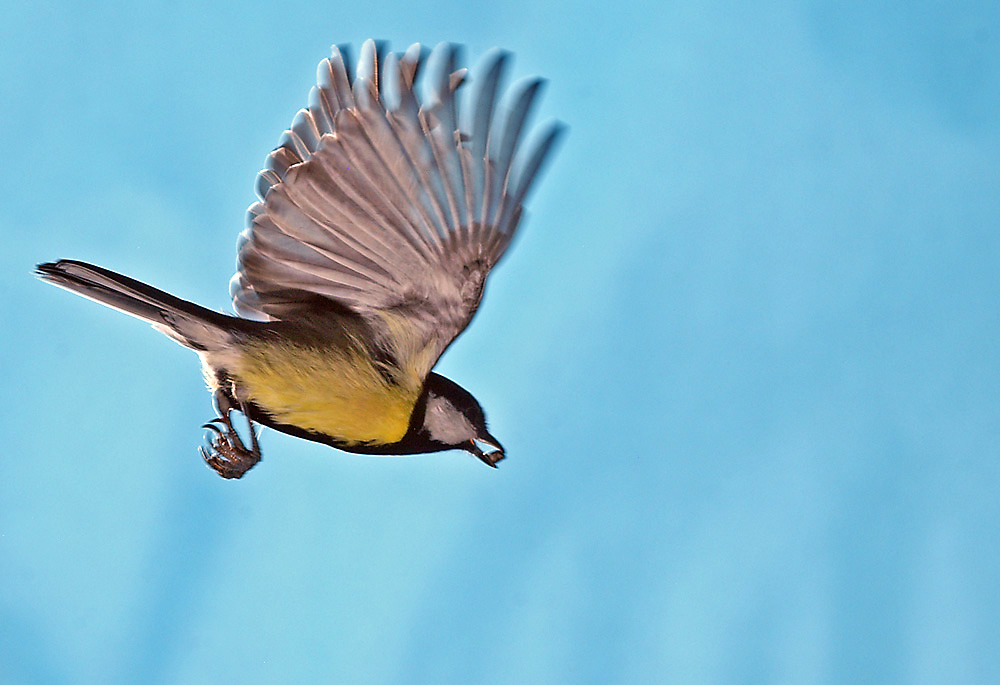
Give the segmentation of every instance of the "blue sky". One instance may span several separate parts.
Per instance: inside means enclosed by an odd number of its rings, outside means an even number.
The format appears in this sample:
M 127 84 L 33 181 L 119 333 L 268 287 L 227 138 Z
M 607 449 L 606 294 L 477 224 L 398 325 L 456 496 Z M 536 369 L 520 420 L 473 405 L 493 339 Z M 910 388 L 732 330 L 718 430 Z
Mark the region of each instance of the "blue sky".
M 566 682 L 984 683 L 1000 681 L 1000 511 L 999 507 L 1000 249 L 1000 8 L 988 2 L 560 3 L 540 0 L 497 4 L 318 4 L 26 3 L 7 9 L 0 31 L 0 124 L 7 133 L 2 160 L 0 385 L 7 409 L 0 414 L 0 681 L 9 682 Z M 265 431 L 264 461 L 240 482 L 224 482 L 203 465 L 195 451 L 212 410 L 193 354 L 129 318 L 34 280 L 33 264 L 63 256 L 93 261 L 216 309 L 228 308 L 227 283 L 256 173 L 313 84 L 316 65 L 334 42 L 359 43 L 374 35 L 401 49 L 412 42 L 462 41 L 470 62 L 495 44 L 516 52 L 515 75 L 550 79 L 539 119 L 563 119 L 570 133 L 532 199 L 521 237 L 493 276 L 479 316 L 437 368 L 478 396 L 509 456 L 496 472 L 458 452 L 399 459 L 365 458 Z

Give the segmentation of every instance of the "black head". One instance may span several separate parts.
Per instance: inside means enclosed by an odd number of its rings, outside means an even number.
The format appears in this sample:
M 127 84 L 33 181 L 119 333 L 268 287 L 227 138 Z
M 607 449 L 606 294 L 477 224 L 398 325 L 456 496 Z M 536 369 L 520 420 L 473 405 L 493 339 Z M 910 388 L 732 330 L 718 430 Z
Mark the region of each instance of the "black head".
M 431 372 L 425 386 L 427 394 L 422 426 L 419 431 L 428 439 L 447 449 L 455 448 L 468 451 L 493 468 L 505 456 L 503 448 L 487 429 L 484 412 L 474 397 L 459 385 L 440 375 Z

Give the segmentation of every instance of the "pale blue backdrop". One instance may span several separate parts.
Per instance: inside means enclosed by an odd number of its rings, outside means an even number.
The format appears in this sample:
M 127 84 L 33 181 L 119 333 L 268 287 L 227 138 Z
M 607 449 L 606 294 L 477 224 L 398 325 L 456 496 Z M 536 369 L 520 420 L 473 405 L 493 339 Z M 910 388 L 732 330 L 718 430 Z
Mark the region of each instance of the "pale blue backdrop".
M 0 392 L 0 681 L 7 683 L 254 683 L 283 682 L 462 683 L 1000 683 L 1000 5 L 987 1 L 618 2 L 575 5 L 555 0 L 497 2 L 98 3 L 6 3 L 0 23 L 0 189 Z M 35 262 L 67 257 L 94 261 L 216 308 L 226 308 L 235 243 L 260 165 L 300 106 L 332 41 L 359 43 L 371 36 L 407 44 L 464 41 L 469 61 L 496 44 L 517 53 L 516 75 L 542 74 L 551 80 L 540 115 L 565 120 L 570 133 L 539 189 L 520 240 L 493 277 L 481 314 L 439 366 L 480 398 L 510 455 L 497 472 L 458 452 L 403 459 L 364 458 L 266 431 L 264 462 L 240 482 L 223 482 L 203 465 L 195 451 L 212 408 L 193 355 L 138 322 L 41 283 L 30 275 Z

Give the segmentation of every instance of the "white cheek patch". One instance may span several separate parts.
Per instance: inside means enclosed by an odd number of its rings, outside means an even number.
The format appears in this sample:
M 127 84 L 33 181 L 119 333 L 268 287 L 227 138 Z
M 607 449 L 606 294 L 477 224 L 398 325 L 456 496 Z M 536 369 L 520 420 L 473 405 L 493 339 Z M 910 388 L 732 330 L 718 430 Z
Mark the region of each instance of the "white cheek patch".
M 444 444 L 455 445 L 470 440 L 476 436 L 475 428 L 469 420 L 451 404 L 442 398 L 432 395 L 428 400 L 424 422 L 425 427 L 432 438 Z

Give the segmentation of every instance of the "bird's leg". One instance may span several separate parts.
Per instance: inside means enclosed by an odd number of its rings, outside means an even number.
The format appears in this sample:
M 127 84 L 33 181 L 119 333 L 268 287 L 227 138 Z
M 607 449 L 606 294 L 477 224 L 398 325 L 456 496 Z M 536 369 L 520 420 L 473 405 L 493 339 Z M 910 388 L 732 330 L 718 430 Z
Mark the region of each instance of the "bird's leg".
M 250 419 L 245 405 L 241 401 L 239 409 L 247 419 L 250 433 L 250 448 L 247 447 L 231 423 L 230 414 L 234 407 L 228 398 L 221 389 L 216 391 L 214 399 L 219 416 L 203 426 L 216 434 L 210 437 L 208 448 L 199 447 L 200 454 L 207 464 L 221 476 L 227 479 L 238 479 L 262 459 L 257 435 L 253 423 Z M 224 431 L 214 424 L 224 426 Z

